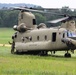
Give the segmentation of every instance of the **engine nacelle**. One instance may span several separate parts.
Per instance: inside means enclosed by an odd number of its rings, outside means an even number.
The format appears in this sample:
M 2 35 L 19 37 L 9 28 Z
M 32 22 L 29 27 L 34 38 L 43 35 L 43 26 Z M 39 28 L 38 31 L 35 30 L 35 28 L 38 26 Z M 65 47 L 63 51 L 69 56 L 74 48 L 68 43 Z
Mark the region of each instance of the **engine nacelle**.
M 25 23 L 21 23 L 19 26 L 15 25 L 14 25 L 13 29 L 20 32 L 24 32 L 27 31 L 27 27 L 26 27 Z
M 13 29 L 17 31 L 17 25 L 15 25 L 14 24 Z

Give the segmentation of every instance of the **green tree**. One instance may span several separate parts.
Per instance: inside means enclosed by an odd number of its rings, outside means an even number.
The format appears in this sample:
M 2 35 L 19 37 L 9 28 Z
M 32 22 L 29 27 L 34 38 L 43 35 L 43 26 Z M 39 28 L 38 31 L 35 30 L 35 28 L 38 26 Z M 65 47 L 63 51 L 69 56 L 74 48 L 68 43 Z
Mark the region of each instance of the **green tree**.
M 41 14 L 37 13 L 35 13 L 37 24 L 41 23 L 45 23 L 46 19 L 46 17 Z
M 18 11 L 5 10 L 0 10 L 0 27 L 11 27 L 15 24 L 17 24 L 17 19 L 18 21 L 17 17 L 18 19 Z

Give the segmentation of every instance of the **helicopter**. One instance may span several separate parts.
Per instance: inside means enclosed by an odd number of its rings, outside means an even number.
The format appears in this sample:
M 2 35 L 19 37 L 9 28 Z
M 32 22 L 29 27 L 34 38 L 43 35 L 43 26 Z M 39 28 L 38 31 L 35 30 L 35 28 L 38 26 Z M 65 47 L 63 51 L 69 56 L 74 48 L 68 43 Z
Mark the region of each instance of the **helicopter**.
M 38 25 L 36 25 L 36 20 L 35 15 L 31 12 L 38 12 L 42 13 L 44 11 L 32 10 L 34 9 L 23 8 L 17 7 L 13 9 L 17 10 L 21 10 L 20 11 L 18 18 L 18 25 L 14 25 L 13 29 L 16 31 L 12 37 L 11 53 L 14 54 L 14 53 L 18 54 L 21 53 L 31 54 L 40 55 L 48 55 L 49 50 L 50 52 L 54 52 L 55 53 L 57 51 L 66 51 L 64 55 L 64 57 L 71 57 L 71 54 L 69 52 L 70 49 L 73 54 L 74 52 L 74 51 L 76 48 L 76 33 L 75 22 L 74 18 L 76 18 L 76 16 L 69 16 L 67 15 L 62 18 L 56 19 L 57 20 L 48 21 L 48 23 L 56 23 L 60 22 L 62 23 L 61 26 L 57 27 L 50 27 L 49 29 L 45 23 L 41 23 Z

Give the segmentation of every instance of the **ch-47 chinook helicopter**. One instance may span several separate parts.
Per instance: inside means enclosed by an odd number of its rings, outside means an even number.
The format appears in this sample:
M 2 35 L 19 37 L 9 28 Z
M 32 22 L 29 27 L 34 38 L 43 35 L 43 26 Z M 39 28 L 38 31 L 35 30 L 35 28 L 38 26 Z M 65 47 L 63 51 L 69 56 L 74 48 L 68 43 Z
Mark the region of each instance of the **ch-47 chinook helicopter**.
M 25 8 L 15 8 L 16 10 L 20 10 L 18 21 L 18 25 L 16 25 L 12 28 L 15 28 L 13 29 L 17 31 L 15 33 L 12 37 L 12 41 L 13 40 L 11 48 L 11 53 L 27 53 L 32 54 L 47 55 L 49 50 L 50 51 L 52 52 L 52 50 L 55 54 L 55 51 L 65 51 L 67 52 L 63 55 L 66 57 L 71 57 L 71 54 L 67 51 L 71 50 L 73 53 L 76 48 L 76 35 L 75 22 L 74 18 L 76 18 L 76 16 L 66 16 L 62 18 L 56 20 L 48 21 L 49 23 L 53 23 L 62 22 L 61 26 L 59 27 L 57 27 L 47 28 L 46 24 L 42 23 L 41 23 L 38 25 L 36 25 L 36 20 L 34 14 L 33 14 L 29 11 L 36 11 L 38 10 L 34 10 Z

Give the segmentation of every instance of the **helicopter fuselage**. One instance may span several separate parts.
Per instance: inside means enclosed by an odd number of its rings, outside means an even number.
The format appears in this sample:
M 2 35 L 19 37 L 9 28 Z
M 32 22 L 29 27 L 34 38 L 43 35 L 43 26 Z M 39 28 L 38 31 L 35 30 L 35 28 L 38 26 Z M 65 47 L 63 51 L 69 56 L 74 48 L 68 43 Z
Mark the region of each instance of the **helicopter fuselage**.
M 16 25 L 12 28 L 15 28 L 13 29 L 17 31 L 14 35 L 13 37 L 12 35 L 12 40 L 11 53 L 15 53 L 15 51 L 16 49 L 16 53 L 23 52 L 38 54 L 42 55 L 46 55 L 48 51 L 54 51 L 55 54 L 55 51 L 67 51 L 64 56 L 67 57 L 71 57 L 71 54 L 67 52 L 70 50 L 74 50 L 72 51 L 73 53 L 75 48 L 76 50 L 76 31 L 75 24 L 75 20 L 72 19 L 75 18 L 76 18 L 76 16 L 68 16 L 58 19 L 52 21 L 48 21 L 51 23 L 51 22 L 53 23 L 62 22 L 61 26 L 57 27 L 47 28 L 47 25 L 43 23 L 41 23 L 38 25 L 36 25 L 36 22 L 35 15 L 30 12 L 30 11 L 34 11 L 38 12 L 35 10 L 33 10 L 25 8 L 17 8 L 15 9 L 20 10 L 19 16 L 18 19 L 18 25 Z
M 18 49 L 20 53 L 22 50 L 23 52 L 27 51 L 36 50 L 44 50 L 51 51 L 56 50 L 56 51 L 68 49 L 68 46 L 64 43 L 62 42 L 62 38 L 63 38 L 67 37 L 67 33 L 63 32 L 66 30 L 63 28 L 59 28 L 61 29 L 55 28 L 46 28 L 44 29 L 39 29 L 29 30 L 23 33 L 18 32 L 16 33 L 16 37 L 14 39 L 15 43 L 15 47 L 17 51 Z

